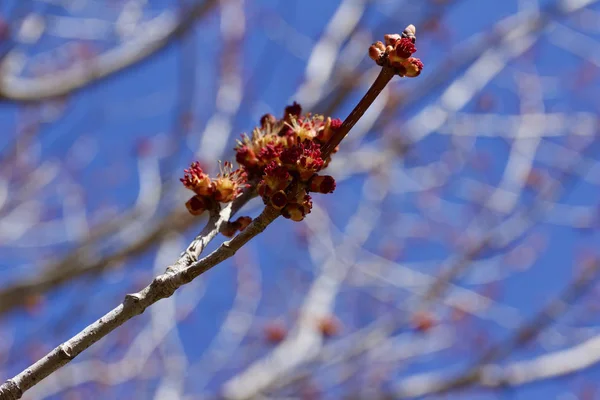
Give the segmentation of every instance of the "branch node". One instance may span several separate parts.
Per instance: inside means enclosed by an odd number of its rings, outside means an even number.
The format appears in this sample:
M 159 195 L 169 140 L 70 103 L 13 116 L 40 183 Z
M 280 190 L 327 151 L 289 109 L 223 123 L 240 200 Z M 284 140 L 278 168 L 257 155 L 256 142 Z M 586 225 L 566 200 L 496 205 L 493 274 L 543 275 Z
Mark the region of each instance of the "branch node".
M 61 358 L 67 359 L 68 360 L 72 360 L 75 356 L 72 351 L 72 348 L 65 343 L 64 343 L 59 346 L 58 347 L 58 352 Z

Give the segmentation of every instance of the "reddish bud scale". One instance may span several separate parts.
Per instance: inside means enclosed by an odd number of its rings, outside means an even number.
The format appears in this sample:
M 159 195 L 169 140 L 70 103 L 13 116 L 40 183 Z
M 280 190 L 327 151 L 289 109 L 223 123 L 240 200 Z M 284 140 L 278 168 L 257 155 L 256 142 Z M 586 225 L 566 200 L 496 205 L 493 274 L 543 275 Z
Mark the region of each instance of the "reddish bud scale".
M 302 206 L 295 203 L 287 205 L 281 212 L 281 214 L 284 218 L 292 220 L 298 222 L 303 220 L 306 214 Z
M 243 217 L 239 217 L 236 221 L 237 224 L 239 224 L 239 231 L 242 231 L 247 228 L 248 225 L 252 222 L 252 218 L 247 216 L 241 216 Z
M 186 203 L 186 207 L 191 214 L 196 216 L 202 214 L 208 207 L 208 202 L 205 197 L 197 195 L 189 199 Z
M 405 71 L 404 73 L 406 77 L 415 77 L 419 76 L 424 67 L 424 66 L 420 59 L 412 57 L 402 64 L 404 65 Z
M 284 118 L 287 122 L 290 116 L 298 117 L 301 115 L 302 111 L 302 107 L 296 102 L 295 102 L 291 105 L 286 107 L 284 111 Z
M 229 237 L 233 237 L 238 231 L 242 231 L 252 222 L 252 218 L 245 216 L 239 217 L 236 221 L 227 223 L 221 228 L 221 232 L 224 236 Z
M 261 117 L 260 122 L 261 127 L 264 128 L 270 125 L 274 125 L 277 123 L 277 119 L 271 114 L 266 114 Z
M 335 190 L 336 186 L 335 179 L 331 176 L 326 175 L 322 176 L 317 175 L 312 178 L 310 182 L 310 191 L 320 193 L 326 194 L 331 193 Z
M 339 118 L 332 119 L 328 117 L 324 127 L 318 132 L 317 138 L 320 142 L 324 144 L 328 142 L 336 131 L 342 126 L 342 122 Z
M 283 190 L 281 190 L 274 193 L 274 194 L 270 196 L 270 202 L 273 207 L 278 210 L 282 209 L 287 203 L 287 196 Z
M 233 237 L 236 233 L 238 231 L 239 227 L 235 222 L 232 223 L 230 222 L 221 227 L 221 228 L 220 232 L 225 236 L 229 238 Z

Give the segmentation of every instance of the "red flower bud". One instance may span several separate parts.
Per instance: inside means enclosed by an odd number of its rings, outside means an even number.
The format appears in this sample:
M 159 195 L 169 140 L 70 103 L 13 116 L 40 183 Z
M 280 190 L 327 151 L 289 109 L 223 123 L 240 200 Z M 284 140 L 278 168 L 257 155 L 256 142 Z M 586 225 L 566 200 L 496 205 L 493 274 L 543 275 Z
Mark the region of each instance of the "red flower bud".
M 199 162 L 195 162 L 191 164 L 190 168 L 184 170 L 184 177 L 180 179 L 184 186 L 189 189 L 193 191 L 198 195 L 203 196 L 210 196 L 214 191 L 214 186 L 210 179 L 208 175 L 204 173 L 200 166 Z
M 317 136 L 320 142 L 327 143 L 331 138 L 337 129 L 341 128 L 342 122 L 339 118 L 332 119 L 328 117 L 323 128 Z
M 405 59 L 410 57 L 417 50 L 414 44 L 410 39 L 406 38 L 402 38 L 396 43 L 395 50 L 395 55 L 396 57 Z
M 220 232 L 225 236 L 229 238 L 233 237 L 239 229 L 239 225 L 235 222 L 230 222 L 225 224 L 221 227 Z
M 214 181 L 215 190 L 214 197 L 217 201 L 225 203 L 230 202 L 238 196 L 246 185 L 247 176 L 245 172 L 239 169 L 232 170 L 232 164 L 229 162 L 225 162 L 215 182 Z
M 186 207 L 191 214 L 196 216 L 202 214 L 208 207 L 208 203 L 203 196 L 196 195 L 190 199 L 186 203 Z
M 235 148 L 236 152 L 236 160 L 239 164 L 247 167 L 251 167 L 257 164 L 258 160 L 255 153 L 251 148 L 246 145 L 242 145 Z
M 335 179 L 331 176 L 326 175 L 322 176 L 317 175 L 312 178 L 310 182 L 310 191 L 324 194 L 331 193 L 335 190 L 336 186 Z
M 303 206 L 295 203 L 290 203 L 286 207 L 282 209 L 281 214 L 284 218 L 292 220 L 298 222 L 303 220 L 305 216 L 304 210 Z
M 267 126 L 276 124 L 277 120 L 272 114 L 266 114 L 262 116 L 260 120 L 260 124 L 262 128 L 266 128 Z
M 236 221 L 237 224 L 239 224 L 239 231 L 241 231 L 245 230 L 248 225 L 252 222 L 252 218 L 247 216 L 241 216 L 243 217 L 239 217 Z
M 369 47 L 369 57 L 376 62 L 380 60 L 380 59 L 385 53 L 385 47 L 381 41 L 374 43 Z
M 412 57 L 402 63 L 405 69 L 404 75 L 407 77 L 415 77 L 419 76 L 424 66 L 420 59 Z
M 287 203 L 287 196 L 284 191 L 281 190 L 276 192 L 270 197 L 271 203 L 271 204 L 275 209 L 279 210 L 283 208 Z
M 284 119 L 289 122 L 290 116 L 298 117 L 302 114 L 302 109 L 301 105 L 296 102 L 293 103 L 293 104 L 286 107 L 284 111 Z
M 291 176 L 285 167 L 279 165 L 273 161 L 265 168 L 263 179 L 264 182 L 268 187 L 273 192 L 286 189 L 292 180 Z
M 398 40 L 399 41 L 401 39 L 401 35 L 399 34 L 385 34 L 384 36 L 385 44 L 388 46 L 394 46 Z

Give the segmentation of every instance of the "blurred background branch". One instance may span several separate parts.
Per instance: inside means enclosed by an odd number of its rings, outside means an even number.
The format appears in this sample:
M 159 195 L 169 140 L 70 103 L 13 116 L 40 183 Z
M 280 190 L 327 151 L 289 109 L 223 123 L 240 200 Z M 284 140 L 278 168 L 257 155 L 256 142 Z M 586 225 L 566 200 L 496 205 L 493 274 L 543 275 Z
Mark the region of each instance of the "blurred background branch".
M 263 113 L 280 114 L 283 106 L 297 100 L 306 110 L 344 118 L 379 73 L 365 51 L 372 42 L 411 23 L 417 25 L 419 55 L 426 67 L 418 80 L 393 79 L 346 139 L 327 170 L 339 183 L 334 195 L 315 198 L 314 212 L 299 224 L 279 220 L 234 257 L 94 345 L 85 354 L 32 389 L 24 398 L 276 398 L 388 398 L 430 396 L 443 391 L 448 398 L 597 398 L 598 287 L 593 266 L 597 264 L 600 168 L 597 155 L 600 21 L 600 5 L 594 0 L 513 0 L 499 3 L 474 0 L 341 0 L 337 1 L 151 0 L 10 0 L 0 3 L 0 313 L 0 372 L 8 379 L 118 304 L 126 293 L 138 291 L 192 241 L 207 219 L 189 216 L 184 205 L 187 198 L 177 178 L 193 159 L 214 173 L 218 160 L 232 160 L 235 139 L 255 126 Z M 239 214 L 255 217 L 263 203 L 252 199 Z M 213 252 L 223 239 L 219 237 L 205 249 Z

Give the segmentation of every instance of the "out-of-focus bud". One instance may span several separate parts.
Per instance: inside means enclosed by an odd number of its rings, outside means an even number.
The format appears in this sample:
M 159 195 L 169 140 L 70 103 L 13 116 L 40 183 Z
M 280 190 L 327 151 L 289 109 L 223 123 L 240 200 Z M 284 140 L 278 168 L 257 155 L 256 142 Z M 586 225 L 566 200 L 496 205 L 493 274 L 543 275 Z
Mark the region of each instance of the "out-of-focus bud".
M 408 38 L 409 39 L 414 43 L 416 42 L 416 27 L 412 24 L 411 24 L 406 27 L 401 36 L 404 38 Z
M 436 322 L 434 315 L 432 313 L 424 311 L 417 311 L 412 317 L 412 322 L 413 328 L 417 331 L 424 333 L 429 331 L 435 326 Z
M 196 195 L 190 199 L 186 202 L 186 207 L 191 214 L 196 216 L 202 214 L 208 208 L 208 204 L 206 200 L 203 196 Z
M 277 120 L 274 115 L 270 114 L 266 114 L 261 117 L 260 122 L 261 127 L 264 128 L 268 126 L 269 125 L 274 125 L 277 121 Z
M 296 117 L 300 116 L 302 112 L 302 108 L 301 105 L 296 102 L 293 103 L 293 104 L 286 107 L 284 111 L 284 118 L 287 122 L 288 121 L 290 120 L 290 116 Z
M 372 60 L 377 61 L 384 55 L 385 51 L 385 45 L 380 41 L 373 43 L 369 48 L 369 55 Z
M 384 36 L 385 44 L 389 46 L 395 46 L 396 42 L 401 39 L 401 35 L 399 34 L 385 34 Z
M 336 335 L 340 332 L 341 328 L 341 324 L 339 320 L 334 316 L 326 316 L 319 321 L 318 325 L 318 329 L 324 337 L 332 337 Z
M 265 334 L 265 338 L 269 343 L 273 344 L 277 344 L 284 340 L 287 335 L 287 330 L 284 324 L 280 322 L 271 322 L 265 326 L 264 332 Z

